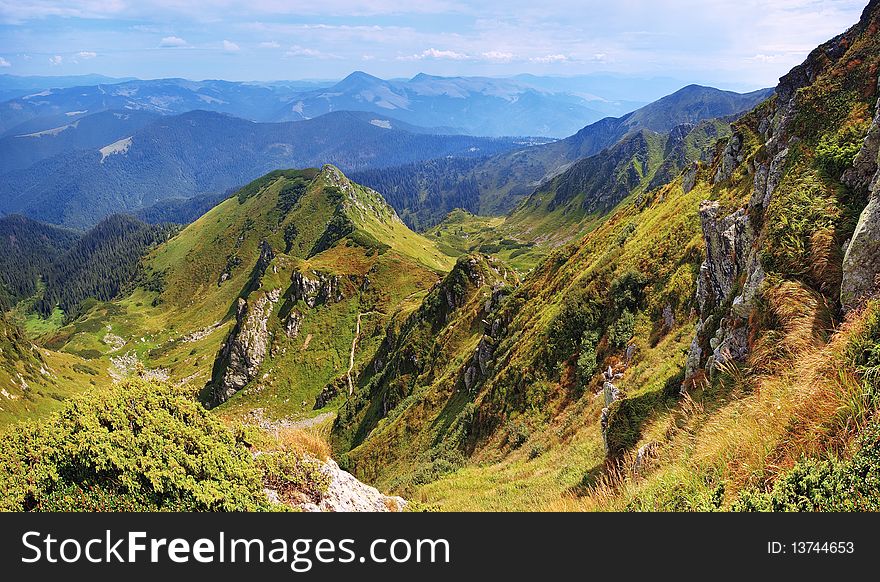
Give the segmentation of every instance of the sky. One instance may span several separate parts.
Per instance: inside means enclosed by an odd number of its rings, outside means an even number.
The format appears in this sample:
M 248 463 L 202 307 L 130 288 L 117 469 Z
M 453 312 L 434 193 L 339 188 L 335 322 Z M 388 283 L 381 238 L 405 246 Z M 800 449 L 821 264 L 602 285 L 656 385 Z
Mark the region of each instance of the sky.
M 563 76 L 602 73 L 666 77 L 745 90 L 771 86 L 813 48 L 855 23 L 868 0 L 485 0 L 481 1 L 447 0 L 155 0 L 0 0 L 0 73 L 23 75 L 69 75 L 90 73 L 147 78 L 174 77 L 239 80 L 335 79 L 359 69 L 384 78 L 410 77 L 415 74 L 506 76 L 521 73 Z

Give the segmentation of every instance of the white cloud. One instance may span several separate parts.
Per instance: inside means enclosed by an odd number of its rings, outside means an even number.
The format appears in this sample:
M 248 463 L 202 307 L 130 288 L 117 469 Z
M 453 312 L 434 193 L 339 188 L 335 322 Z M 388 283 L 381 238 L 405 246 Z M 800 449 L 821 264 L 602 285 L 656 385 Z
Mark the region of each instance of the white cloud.
M 222 44 L 224 52 L 233 53 L 241 51 L 239 45 L 231 41 L 227 40 L 222 40 Z
M 0 57 L 0 67 L 10 67 L 12 66 L 10 62 L 6 59 L 2 57 Z
M 330 54 L 314 49 L 309 48 L 298 45 L 293 45 L 290 49 L 285 52 L 285 57 L 301 57 L 323 59 L 340 59 L 339 55 Z
M 551 54 L 547 55 L 529 58 L 529 61 L 533 63 L 545 64 L 560 63 L 566 62 L 569 60 L 567 56 L 562 54 Z
M 182 47 L 187 46 L 188 42 L 184 39 L 176 36 L 168 36 L 162 38 L 159 44 L 160 47 Z
M 456 60 L 460 61 L 472 59 L 466 54 L 450 50 L 439 50 L 434 48 L 430 48 L 419 53 L 407 56 L 398 57 L 398 60 L 417 61 L 417 60 L 434 59 Z
M 500 62 L 509 62 L 514 59 L 513 53 L 501 51 L 493 50 L 486 52 L 482 53 L 482 58 L 489 61 Z
M 262 42 L 259 44 L 260 48 L 275 49 L 277 49 L 281 47 L 281 46 L 278 42 L 274 41 L 270 41 L 266 42 Z
M 51 65 L 56 66 L 62 64 L 63 60 L 63 57 L 59 55 L 56 55 L 48 58 L 49 61 Z
M 76 54 L 76 57 L 85 60 L 93 59 L 93 58 L 97 57 L 97 53 L 92 51 L 81 51 Z

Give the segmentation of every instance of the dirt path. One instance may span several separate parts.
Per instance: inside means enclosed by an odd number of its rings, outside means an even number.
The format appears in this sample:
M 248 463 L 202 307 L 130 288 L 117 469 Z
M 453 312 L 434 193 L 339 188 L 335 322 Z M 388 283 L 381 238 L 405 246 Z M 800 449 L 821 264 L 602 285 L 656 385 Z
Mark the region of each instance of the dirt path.
M 385 315 L 377 311 L 371 311 L 369 312 L 363 312 L 358 314 L 355 334 L 352 343 L 349 366 L 347 373 L 347 378 L 349 389 L 349 395 L 352 395 L 354 390 L 354 384 L 351 375 L 354 365 L 355 352 L 360 333 L 361 321 L 362 316 L 373 314 Z
M 347 378 L 349 389 L 349 395 L 353 394 L 354 387 L 351 375 L 354 365 L 354 360 L 356 347 L 360 332 L 361 319 L 364 313 L 359 313 L 357 318 L 356 331 L 352 343 L 349 366 L 347 373 Z

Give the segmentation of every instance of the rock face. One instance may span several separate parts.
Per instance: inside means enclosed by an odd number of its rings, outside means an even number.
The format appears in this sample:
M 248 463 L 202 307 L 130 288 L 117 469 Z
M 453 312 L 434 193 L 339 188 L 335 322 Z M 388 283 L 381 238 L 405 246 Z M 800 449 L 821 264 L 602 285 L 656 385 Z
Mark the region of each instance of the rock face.
M 338 302 L 344 299 L 340 284 L 340 280 L 338 276 L 312 270 L 309 275 L 300 271 L 295 271 L 292 276 L 292 283 L 290 289 L 291 300 L 295 302 L 301 300 L 307 304 L 310 308 L 314 308 L 318 305 Z
M 764 278 L 764 272 L 754 247 L 755 235 L 747 211 L 741 209 L 725 217 L 719 217 L 719 206 L 717 202 L 703 202 L 699 210 L 707 257 L 701 266 L 696 293 L 696 300 L 701 318 L 697 325 L 696 333 L 687 357 L 685 375 L 690 379 L 703 365 L 711 373 L 717 364 L 729 361 L 742 361 L 748 353 L 748 319 L 758 294 L 758 289 Z M 715 310 L 729 302 L 732 307 L 711 330 Z M 744 275 L 746 281 L 740 293 L 734 297 L 738 283 Z
M 311 512 L 396 512 L 403 511 L 408 503 L 401 497 L 384 495 L 375 488 L 363 483 L 349 473 L 341 469 L 335 461 L 329 459 L 320 470 L 329 477 L 330 483 L 327 491 L 318 503 L 303 502 L 296 505 L 303 510 Z M 272 499 L 272 491 L 267 491 L 268 496 Z
M 603 373 L 603 388 L 604 406 L 601 412 L 600 421 L 600 428 L 602 433 L 604 446 L 606 455 L 611 455 L 612 453 L 608 437 L 608 428 L 610 417 L 610 407 L 616 401 L 621 399 L 623 395 L 617 386 L 613 382 L 623 377 L 623 373 L 615 373 L 612 367 L 609 366 Z
M 720 165 L 712 181 L 716 184 L 730 178 L 734 171 L 744 160 L 743 147 L 743 140 L 742 136 L 738 134 L 734 134 L 727 143 L 723 152 Z
M 280 296 L 280 290 L 274 290 L 268 293 L 259 294 L 256 298 L 243 299 L 239 298 L 236 313 L 236 324 L 223 346 L 215 363 L 215 371 L 223 373 L 212 387 L 212 398 L 215 405 L 224 402 L 254 379 L 267 354 L 270 338 L 268 327 L 268 320 Z
M 843 180 L 857 190 L 867 190 L 869 198 L 867 205 L 861 214 L 852 239 L 847 248 L 843 263 L 841 290 L 841 303 L 845 312 L 859 308 L 869 299 L 880 295 L 880 99 L 878 106 L 872 125 L 852 168 L 844 174 Z
M 478 379 L 484 378 L 489 375 L 496 344 L 503 331 L 504 323 L 501 318 L 495 316 L 496 310 L 500 304 L 502 298 L 506 295 L 508 288 L 502 284 L 496 284 L 490 297 L 483 305 L 484 318 L 483 323 L 485 327 L 483 336 L 480 340 L 463 376 L 463 380 L 466 390 L 471 391 L 475 386 Z M 483 277 L 479 276 L 477 282 L 481 283 Z

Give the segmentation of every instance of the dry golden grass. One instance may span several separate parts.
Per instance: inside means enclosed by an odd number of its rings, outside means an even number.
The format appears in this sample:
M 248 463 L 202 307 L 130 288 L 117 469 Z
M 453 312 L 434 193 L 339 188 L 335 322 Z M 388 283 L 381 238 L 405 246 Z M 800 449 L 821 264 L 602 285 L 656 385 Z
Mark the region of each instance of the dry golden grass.
M 771 303 L 794 301 L 802 309 L 778 309 L 775 315 L 785 328 L 776 339 L 790 356 L 770 373 L 755 373 L 755 367 L 722 366 L 720 387 L 701 383 L 684 396 L 678 408 L 661 421 L 667 423 L 665 433 L 657 425 L 641 443 L 660 441 L 657 454 L 638 475 L 633 470 L 635 456 L 633 452 L 605 470 L 585 491 L 573 492 L 542 508 L 551 511 L 596 511 L 619 510 L 634 506 L 651 509 L 656 503 L 661 510 L 669 498 L 654 498 L 679 486 L 684 495 L 707 491 L 704 476 L 725 484 L 726 501 L 730 503 L 745 486 L 768 484 L 781 472 L 790 468 L 803 456 L 820 456 L 826 453 L 842 454 L 876 411 L 858 373 L 846 361 L 845 353 L 852 338 L 864 332 L 867 316 L 858 313 L 833 333 L 828 344 L 821 341 L 824 304 L 809 292 L 794 286 L 779 286 Z

